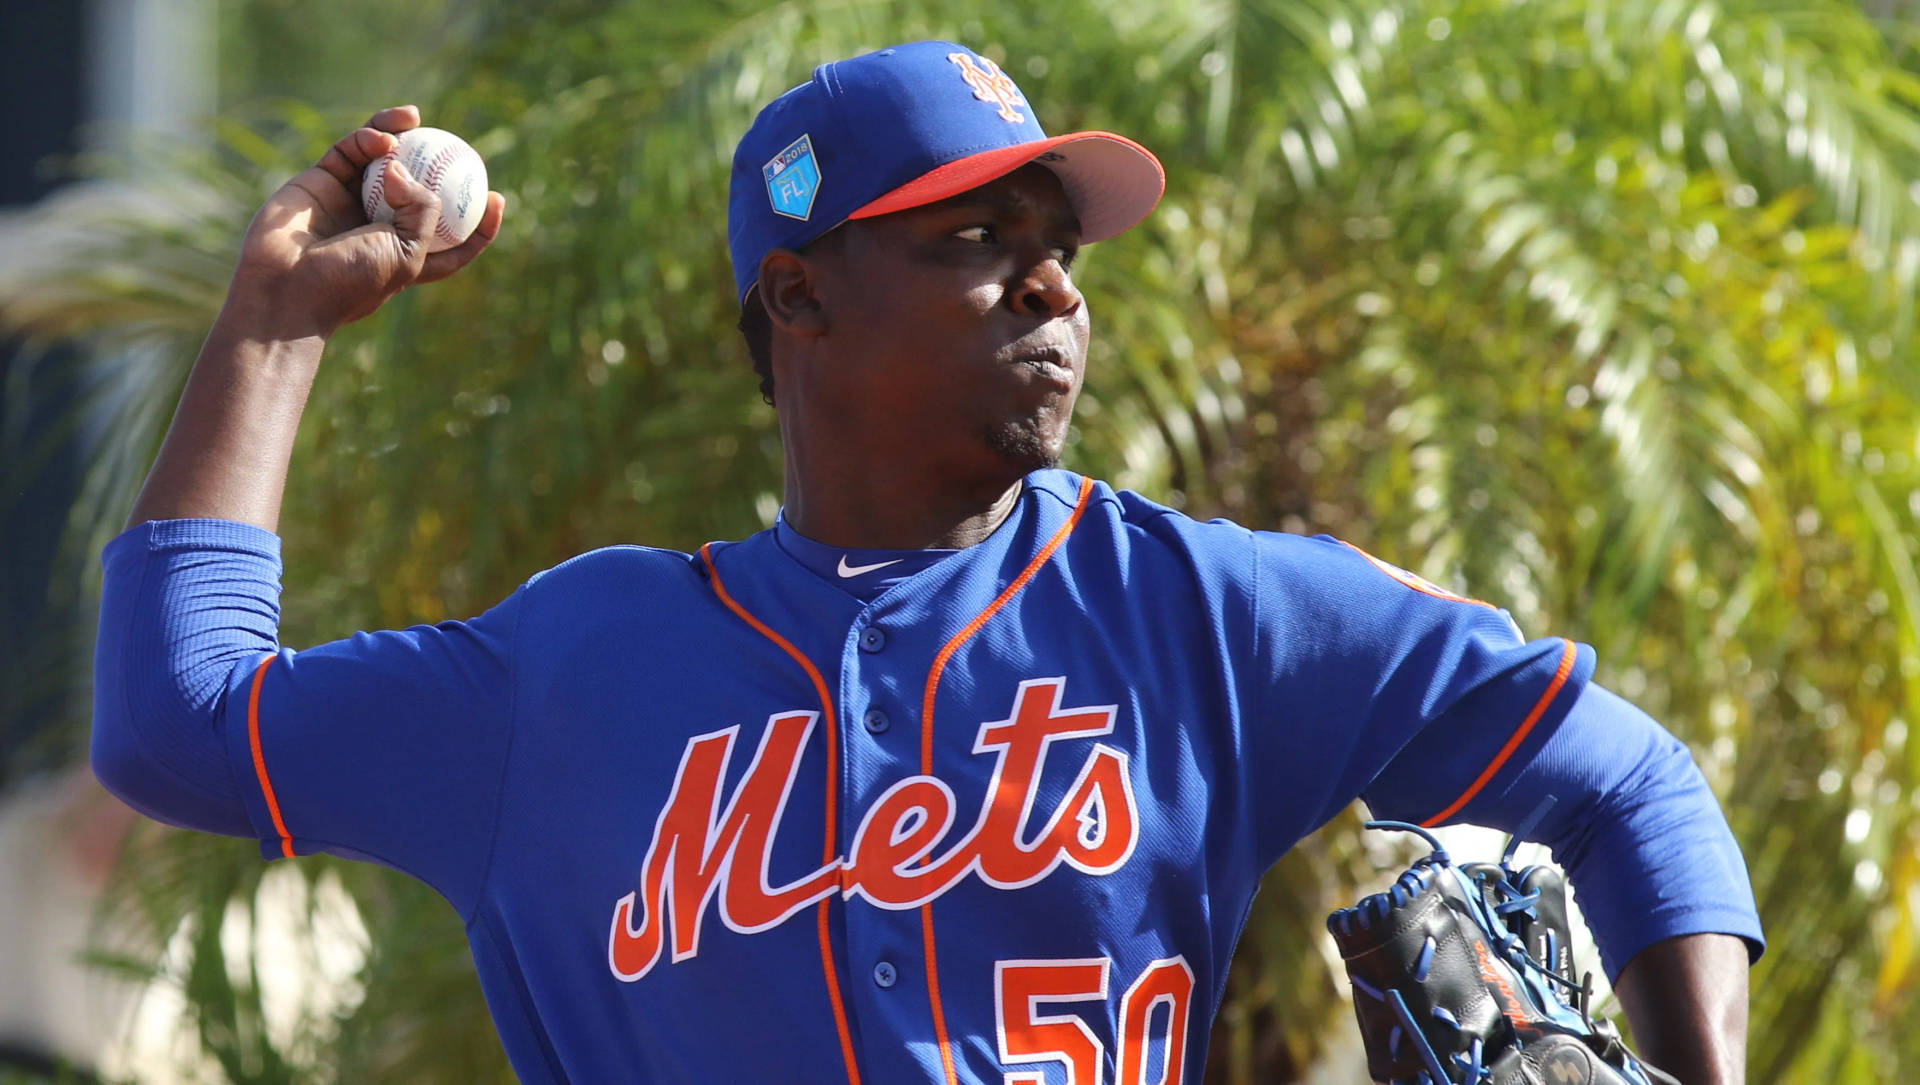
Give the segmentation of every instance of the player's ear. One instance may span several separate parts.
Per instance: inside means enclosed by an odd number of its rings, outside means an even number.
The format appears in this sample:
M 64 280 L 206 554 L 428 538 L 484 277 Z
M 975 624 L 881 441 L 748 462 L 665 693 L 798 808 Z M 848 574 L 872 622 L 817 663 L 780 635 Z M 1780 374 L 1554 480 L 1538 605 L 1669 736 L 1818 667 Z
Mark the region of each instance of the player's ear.
M 826 333 L 827 325 L 825 313 L 817 294 L 814 268 L 809 266 L 807 258 L 790 250 L 776 248 L 765 255 L 760 265 L 758 288 L 770 321 L 775 328 L 798 338 L 816 338 Z

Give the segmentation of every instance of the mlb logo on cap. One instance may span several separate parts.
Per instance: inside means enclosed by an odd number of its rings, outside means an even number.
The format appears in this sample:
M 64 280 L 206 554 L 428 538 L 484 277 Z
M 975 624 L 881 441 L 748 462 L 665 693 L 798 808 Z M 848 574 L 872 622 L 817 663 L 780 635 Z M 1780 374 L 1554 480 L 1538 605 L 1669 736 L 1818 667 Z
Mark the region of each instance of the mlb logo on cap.
M 763 166 L 763 173 L 773 210 L 778 214 L 805 221 L 809 216 L 821 181 L 809 136 L 804 134 Z
M 767 252 L 777 248 L 798 249 L 849 219 L 867 218 L 931 204 L 995 180 L 1031 162 L 1041 162 L 1058 177 L 1081 225 L 1083 245 L 1111 237 L 1140 221 L 1158 203 L 1165 174 L 1152 154 L 1127 138 L 1097 130 L 1048 138 L 1016 83 L 994 61 L 952 42 L 928 41 L 900 45 L 816 68 L 810 81 L 792 89 L 763 108 L 735 150 L 729 194 L 729 244 L 739 297 L 744 302 Z

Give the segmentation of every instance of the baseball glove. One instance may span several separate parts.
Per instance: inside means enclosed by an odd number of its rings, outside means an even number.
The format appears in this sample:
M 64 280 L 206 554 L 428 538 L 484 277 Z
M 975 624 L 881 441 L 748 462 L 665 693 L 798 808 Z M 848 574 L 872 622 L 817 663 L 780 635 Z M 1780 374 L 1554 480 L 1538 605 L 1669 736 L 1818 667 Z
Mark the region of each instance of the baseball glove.
M 1564 880 L 1554 868 L 1536 865 L 1516 874 L 1510 865 L 1518 835 L 1498 863 L 1454 864 L 1431 833 L 1403 822 L 1373 821 L 1366 827 L 1418 832 L 1432 847 L 1386 890 L 1333 913 L 1327 921 L 1351 978 L 1356 1013 L 1374 1081 L 1395 1085 L 1679 1085 L 1672 1078 L 1634 1057 L 1608 1022 L 1590 1016 L 1591 976 L 1575 981 Z

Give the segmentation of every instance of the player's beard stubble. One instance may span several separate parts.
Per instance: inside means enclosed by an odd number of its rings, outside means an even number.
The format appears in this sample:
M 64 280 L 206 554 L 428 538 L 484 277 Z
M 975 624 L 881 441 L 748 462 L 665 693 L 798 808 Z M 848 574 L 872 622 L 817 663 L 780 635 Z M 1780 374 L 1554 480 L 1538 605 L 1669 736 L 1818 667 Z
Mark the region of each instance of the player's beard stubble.
M 1059 466 L 1078 391 L 1077 387 L 1066 394 L 1049 394 L 1037 405 L 985 423 L 980 432 L 985 446 L 998 455 L 1006 465 L 1022 474 Z
M 1001 457 L 1003 462 L 1023 475 L 1036 470 L 1055 468 L 1059 465 L 1077 396 L 1076 388 L 1066 395 L 1049 395 L 1037 406 L 987 423 L 980 432 L 987 447 Z
M 1000 423 L 988 426 L 983 434 L 986 445 L 1023 473 L 1057 467 L 1060 460 L 1060 443 L 1045 441 L 1032 421 Z

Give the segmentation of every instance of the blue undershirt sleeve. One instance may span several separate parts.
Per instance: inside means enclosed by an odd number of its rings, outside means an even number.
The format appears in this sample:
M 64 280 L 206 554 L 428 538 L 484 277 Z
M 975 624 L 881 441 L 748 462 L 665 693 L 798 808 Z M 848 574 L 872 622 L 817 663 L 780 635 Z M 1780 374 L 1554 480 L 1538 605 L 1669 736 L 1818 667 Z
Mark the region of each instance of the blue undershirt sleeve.
M 490 850 L 512 721 L 511 647 L 524 590 L 478 618 L 354 636 L 298 652 L 279 647 L 279 538 L 253 526 L 214 519 L 142 523 L 113 540 L 102 553 L 105 576 L 96 654 L 92 764 L 103 783 L 135 809 L 173 825 L 258 838 L 267 858 L 321 851 L 382 863 L 432 884 L 464 914 L 477 896 Z
M 135 810 L 170 824 L 229 835 L 252 835 L 252 826 L 220 733 L 228 683 L 236 669 L 276 649 L 279 583 L 279 538 L 249 525 L 213 520 L 147 522 L 116 537 L 103 551 L 104 577 L 96 647 L 91 761 L 100 781 Z

